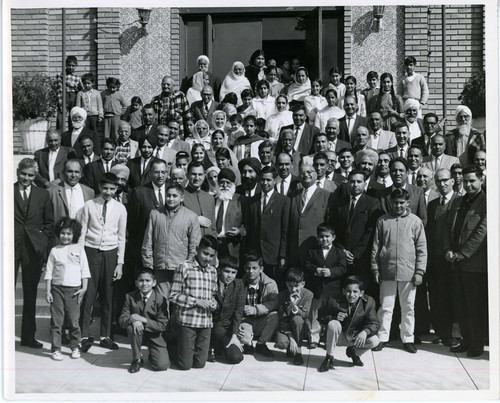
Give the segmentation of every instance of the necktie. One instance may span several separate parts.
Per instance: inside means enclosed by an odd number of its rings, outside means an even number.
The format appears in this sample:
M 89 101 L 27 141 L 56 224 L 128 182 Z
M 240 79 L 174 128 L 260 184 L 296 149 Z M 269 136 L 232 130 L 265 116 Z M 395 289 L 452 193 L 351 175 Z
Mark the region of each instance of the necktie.
M 24 213 L 26 216 L 28 209 L 28 196 L 26 190 L 27 189 L 23 189 L 21 193 L 23 201 L 23 207 Z
M 86 163 L 84 164 L 87 164 L 91 162 L 91 158 L 90 157 L 86 157 L 85 161 L 86 159 Z
M 442 196 L 441 198 L 440 205 L 443 206 L 445 205 L 446 200 L 445 196 Z
M 155 156 L 158 158 L 160 158 L 160 147 L 157 147 Z
M 102 212 L 102 217 L 104 225 L 106 222 L 107 206 L 108 201 L 104 201 Z
M 162 195 L 161 189 L 158 189 L 158 202 L 160 207 L 161 207 L 165 204 L 164 203 Z
M 400 157 L 403 158 L 404 158 L 404 151 L 401 147 L 400 149 Z
M 151 126 L 147 126 L 145 130 L 145 135 L 147 136 L 149 133 Z
M 144 313 L 146 306 L 147 300 L 147 296 L 143 296 L 142 301 L 143 305 L 142 306 L 142 310 L 141 308 L 142 313 Z
M 117 194 L 119 193 L 115 194 L 115 200 L 116 200 L 121 203 L 121 194 Z
M 386 180 L 385 176 L 382 180 L 382 182 L 385 188 L 386 186 L 387 188 Z
M 321 182 L 319 179 L 317 182 L 317 187 L 321 188 Z
M 106 173 L 109 172 L 109 167 L 108 162 L 105 162 L 104 165 L 105 169 L 104 169 Z
M 355 206 L 356 199 L 354 198 L 356 197 L 352 197 L 348 215 L 348 221 L 350 221 L 352 217 Z
M 224 203 L 222 200 L 217 214 L 216 221 L 216 228 L 217 234 L 220 234 L 222 231 L 223 223 L 224 207 Z
M 351 124 L 352 118 L 350 117 L 348 117 L 347 120 L 348 133 L 351 134 Z
M 141 176 L 144 175 L 145 169 L 146 169 L 146 165 L 147 163 L 145 159 L 144 162 L 142 166 L 141 175 Z
M 280 193 L 284 195 L 285 195 L 285 184 L 284 180 L 282 180 L 280 186 Z
M 307 191 L 305 188 L 302 194 L 302 210 L 303 212 L 305 208 L 307 203 Z
M 410 184 L 415 185 L 416 183 L 416 174 L 414 171 L 412 174 L 412 183 Z
M 56 156 L 56 152 L 52 151 L 50 151 L 49 154 L 49 180 L 52 181 L 55 179 L 54 176 L 54 168 Z
M 76 216 L 76 205 L 75 207 L 76 202 L 75 197 L 76 195 L 73 187 L 71 187 L 70 192 L 69 212 L 69 216 L 74 219 Z
M 263 197 L 262 212 L 265 210 L 267 203 L 267 194 L 265 193 L 263 193 Z
M 298 150 L 299 145 L 298 142 L 299 127 L 296 127 L 295 132 L 295 142 L 294 149 L 297 150 Z
M 440 164 L 439 163 L 439 157 L 436 157 L 435 160 L 435 167 L 434 171 L 436 172 L 439 168 Z

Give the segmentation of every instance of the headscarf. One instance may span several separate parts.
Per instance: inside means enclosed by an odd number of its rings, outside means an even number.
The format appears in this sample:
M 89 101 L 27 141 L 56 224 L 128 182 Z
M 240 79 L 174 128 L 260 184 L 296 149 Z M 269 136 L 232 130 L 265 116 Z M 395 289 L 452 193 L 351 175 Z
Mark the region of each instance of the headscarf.
M 210 63 L 209 58 L 205 55 L 202 55 L 198 56 L 197 61 L 197 65 L 200 61 L 204 61 L 209 65 Z
M 403 107 L 404 111 L 409 110 L 407 109 L 413 108 L 417 110 L 417 111 L 420 110 L 420 102 L 415 99 L 411 98 L 408 98 L 404 103 Z
M 70 119 L 71 119 L 75 116 L 80 116 L 84 119 L 82 120 L 86 120 L 87 116 L 87 112 L 82 108 L 76 106 L 72 108 L 70 112 Z
M 203 145 L 205 149 L 206 150 L 210 150 L 211 146 L 211 142 L 210 129 L 208 124 L 205 120 L 201 119 L 194 124 L 193 137 L 193 144 L 197 144 L 198 143 Z M 203 138 L 199 136 L 197 128 L 201 126 L 205 126 L 207 129 L 207 134 L 208 135 Z
M 245 89 L 250 89 L 251 87 L 249 80 L 245 77 L 245 73 L 244 64 L 239 61 L 235 61 L 230 70 L 226 76 L 222 84 L 219 97 L 223 99 L 227 93 L 233 92 L 237 95 L 238 101 L 237 106 L 242 105 L 241 96 L 241 92 Z M 234 72 L 234 67 L 239 65 L 243 69 L 243 73 L 241 76 L 237 76 Z
M 211 117 L 211 126 L 215 128 L 215 130 L 220 130 L 224 131 L 227 121 L 227 117 L 226 113 L 222 110 L 218 110 L 214 111 Z M 224 119 L 224 122 L 222 126 L 220 127 L 216 126 L 216 119 L 218 115 L 223 115 Z
M 464 112 L 468 115 L 469 115 L 472 120 L 472 114 L 471 109 L 464 105 L 460 105 L 456 108 L 455 115 L 455 120 L 456 120 L 460 112 Z
M 186 97 L 190 105 L 196 101 L 200 101 L 202 99 L 201 95 L 201 91 L 204 85 L 204 78 L 203 78 L 206 73 L 207 72 L 199 71 L 193 75 L 192 81 L 192 85 L 188 90 L 186 93 Z
M 311 94 L 311 84 L 308 72 L 306 68 L 301 66 L 299 67 L 294 75 L 294 80 L 290 86 L 288 87 L 287 94 L 289 102 L 294 100 L 299 101 L 303 101 L 305 97 Z M 307 78 L 306 83 L 302 84 L 297 83 L 296 78 L 296 73 L 300 70 L 306 71 Z

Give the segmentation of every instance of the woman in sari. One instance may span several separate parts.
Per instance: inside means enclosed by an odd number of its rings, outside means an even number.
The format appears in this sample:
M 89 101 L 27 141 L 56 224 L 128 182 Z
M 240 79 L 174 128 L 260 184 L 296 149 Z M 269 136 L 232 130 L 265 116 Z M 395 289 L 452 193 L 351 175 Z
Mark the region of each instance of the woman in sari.
M 194 129 L 192 137 L 185 138 L 185 140 L 192 148 L 196 144 L 202 144 L 208 151 L 211 147 L 211 141 L 209 129 L 209 124 L 205 120 L 199 119 L 194 125 Z
M 311 94 L 311 83 L 309 79 L 308 70 L 304 67 L 299 67 L 296 72 L 294 76 L 294 82 L 287 88 L 285 87 L 284 93 L 287 95 L 289 104 L 292 106 L 295 104 L 304 102 L 305 97 Z
M 207 192 L 213 196 L 215 196 L 218 183 L 218 181 L 217 181 L 220 170 L 217 166 L 212 166 L 206 170 L 204 183 L 203 181 L 201 188 L 201 189 Z
M 236 178 L 235 183 L 237 187 L 241 182 L 241 176 L 240 172 L 238 168 L 238 162 L 234 154 L 229 148 L 225 147 L 221 147 L 216 150 L 215 155 L 216 164 L 220 169 L 227 168 L 231 169 L 235 174 Z
M 269 139 L 274 145 L 278 140 L 281 128 L 285 126 L 293 124 L 292 112 L 288 110 L 288 98 L 284 95 L 279 95 L 276 99 L 275 103 L 277 112 L 269 117 L 266 121 L 265 131 L 269 134 Z
M 245 89 L 250 89 L 251 87 L 249 80 L 245 76 L 245 69 L 243 63 L 239 61 L 235 61 L 232 66 L 231 69 L 226 76 L 222 84 L 220 92 L 220 98 L 224 99 L 227 94 L 232 93 L 236 94 L 237 98 L 236 106 L 242 105 L 241 96 L 241 92 Z
M 402 98 L 394 93 L 393 76 L 389 73 L 382 73 L 380 81 L 381 87 L 378 96 L 375 96 L 370 99 L 370 104 L 368 108 L 368 114 L 375 112 L 380 112 L 384 121 L 383 130 L 391 130 L 391 126 L 399 120 L 403 120 L 405 118 Z
M 255 86 L 259 80 L 264 80 L 266 77 L 265 72 L 266 72 L 264 51 L 259 49 L 253 52 L 251 56 L 249 61 L 249 65 L 245 69 L 245 75 L 249 81 L 252 90 L 255 90 Z
M 325 95 L 327 102 L 327 106 L 321 110 L 317 112 L 315 120 L 314 125 L 320 129 L 320 132 L 325 133 L 326 124 L 329 119 L 334 118 L 339 119 L 345 116 L 345 111 L 337 106 L 337 100 L 338 100 L 336 91 L 333 89 L 328 89 Z
M 198 143 L 194 144 L 191 150 L 191 162 L 200 162 L 203 166 L 205 170 L 205 171 L 213 165 L 209 158 L 208 157 L 207 151 L 202 144 Z

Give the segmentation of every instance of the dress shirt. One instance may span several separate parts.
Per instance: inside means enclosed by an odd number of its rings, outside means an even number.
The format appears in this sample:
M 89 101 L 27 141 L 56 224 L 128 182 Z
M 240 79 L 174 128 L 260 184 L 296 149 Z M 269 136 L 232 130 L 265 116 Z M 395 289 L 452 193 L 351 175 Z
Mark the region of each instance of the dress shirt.
M 412 185 L 415 185 L 416 187 L 416 180 L 420 167 L 417 170 L 413 171 L 410 169 L 409 169 L 407 178 L 407 182 Z
M 370 134 L 371 144 L 371 148 L 372 148 L 376 150 L 378 149 L 378 145 L 380 137 L 381 130 L 379 128 L 379 130 L 375 132 Z
M 265 206 L 264 205 L 264 195 L 266 199 L 266 205 L 268 204 L 271 197 L 274 191 L 272 188 L 267 194 L 264 192 L 262 192 L 261 199 L 261 212 L 263 212 Z
M 84 162 L 85 166 L 86 165 L 91 162 L 92 162 L 95 155 L 95 154 L 93 151 L 92 154 L 89 156 L 83 156 Z
M 294 126 L 293 130 L 296 137 L 295 142 L 293 147 L 295 151 L 299 151 L 298 150 L 305 125 L 305 123 L 300 126 Z M 297 130 L 298 128 L 298 132 Z
M 334 151 L 334 153 L 336 149 L 337 139 L 336 139 L 332 141 L 328 141 L 328 145 L 329 147 L 328 146 L 329 151 Z
M 302 198 L 304 194 L 306 195 L 306 199 L 304 203 L 303 204 L 302 212 L 304 211 L 308 204 L 317 187 L 318 186 L 313 185 L 306 189 L 303 189 L 302 193 L 303 195 L 301 196 Z
M 426 191 L 424 191 L 424 195 L 426 207 L 428 205 L 430 193 L 432 189 L 430 188 Z
M 349 135 L 351 135 L 356 118 L 355 115 L 351 117 L 347 115 L 346 116 L 346 122 L 348 130 Z
M 409 146 L 407 145 L 403 146 L 402 148 L 398 146 L 397 149 L 397 157 L 401 157 L 401 150 L 403 150 L 403 154 L 402 158 L 407 158 L 407 154 Z
M 24 201 L 24 199 L 23 190 L 26 194 L 26 198 L 29 199 L 31 191 L 31 186 L 29 186 L 23 189 L 23 187 L 20 184 L 19 189 L 19 190 Z
M 77 129 L 73 129 L 71 136 L 71 147 L 74 147 L 75 144 L 82 130 L 83 130 L 84 126 L 80 127 L 82 128 Z
M 419 137 L 422 136 L 422 133 L 418 124 L 417 120 L 416 120 L 412 123 L 411 123 L 406 120 L 405 120 L 408 126 L 409 130 L 409 140 L 410 142 Z
M 163 201 L 164 204 L 165 202 L 165 186 L 164 184 L 161 188 L 157 186 L 152 182 L 153 187 L 156 199 L 158 203 L 160 202 L 158 199 L 158 191 L 160 190 L 162 195 Z
M 154 151 L 153 155 L 158 158 L 163 159 L 163 155 L 166 145 L 162 146 L 157 146 Z
M 103 163 L 105 173 L 110 172 L 112 167 L 112 160 L 108 161 L 107 161 L 103 159 L 102 161 Z
M 318 179 L 316 183 L 317 186 L 323 189 L 324 189 L 326 177 L 321 178 L 323 179 Z
M 324 256 L 325 260 L 328 255 L 331 249 L 332 245 L 331 245 L 326 248 L 322 248 L 323 258 Z
M 254 196 L 256 192 L 257 184 L 252 188 L 252 189 L 248 191 L 249 190 L 245 190 L 245 196 L 249 197 L 253 197 Z
M 434 171 L 435 172 L 440 168 L 442 161 L 442 155 L 437 157 L 433 156 L 432 155 L 432 159 Z
M 377 183 L 379 183 L 383 184 L 385 188 L 390 187 L 394 184 L 393 183 L 391 176 L 390 178 L 390 175 L 388 175 L 384 178 L 379 176 L 378 178 L 377 176 Z
M 78 183 L 73 187 L 66 183 L 64 185 L 66 197 L 68 204 L 68 209 L 70 218 L 77 219 L 75 220 L 80 221 L 82 212 L 85 202 L 83 192 L 80 184 Z
M 49 181 L 53 181 L 55 179 L 54 174 L 54 168 L 57 157 L 60 150 L 60 147 L 58 147 L 58 149 L 54 151 L 50 150 L 49 153 L 49 162 L 48 169 L 49 177 Z
M 280 177 L 277 178 L 276 190 L 280 193 L 281 193 L 281 184 L 283 181 L 284 185 L 284 191 L 283 195 L 287 195 L 289 188 L 290 188 L 292 175 L 290 174 L 284 179 Z
M 452 191 L 448 193 L 444 196 L 445 200 L 445 204 L 446 206 L 449 202 L 454 193 L 453 191 Z M 443 196 L 441 194 L 440 196 L 440 201 Z
M 145 304 L 146 304 L 148 299 L 149 299 L 151 295 L 153 290 L 150 290 L 148 294 L 144 295 L 141 292 L 141 297 Z
M 222 227 L 221 232 L 217 235 L 220 237 L 224 237 L 225 235 L 225 225 L 228 207 L 230 200 L 227 200 L 223 202 L 224 203 L 224 208 L 222 222 Z M 215 210 L 215 216 L 216 218 L 222 202 L 220 199 L 216 199 Z

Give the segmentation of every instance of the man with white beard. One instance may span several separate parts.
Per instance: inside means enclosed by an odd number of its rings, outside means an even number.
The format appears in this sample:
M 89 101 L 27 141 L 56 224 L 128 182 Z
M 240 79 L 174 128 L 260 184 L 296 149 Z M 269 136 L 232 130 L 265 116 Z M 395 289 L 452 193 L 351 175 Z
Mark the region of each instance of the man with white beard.
M 85 127 L 85 122 L 87 117 L 87 113 L 83 108 L 77 107 L 73 107 L 70 112 L 70 118 L 72 122 L 73 128 L 63 133 L 61 137 L 61 145 L 67 147 L 73 148 L 77 159 L 83 159 L 83 153 L 80 141 L 81 137 L 88 136 L 93 140 L 95 154 L 100 155 L 101 153 L 101 142 L 97 134 L 92 130 Z
M 455 119 L 457 124 L 456 128 L 447 133 L 451 150 L 446 151 L 453 155 L 458 157 L 462 165 L 467 165 L 474 164 L 474 157 L 477 151 L 486 151 L 485 135 L 472 127 L 472 114 L 470 109 L 467 106 L 461 105 L 456 108 L 455 115 Z
M 243 217 L 242 212 L 242 208 L 239 195 L 234 193 L 236 189 L 235 184 L 236 176 L 232 170 L 228 168 L 223 168 L 218 175 L 218 186 L 216 192 L 215 214 L 216 220 L 216 230 L 219 243 L 218 252 L 218 256 L 229 255 L 239 259 L 239 250 L 242 239 L 246 234 L 246 230 L 242 222 Z

